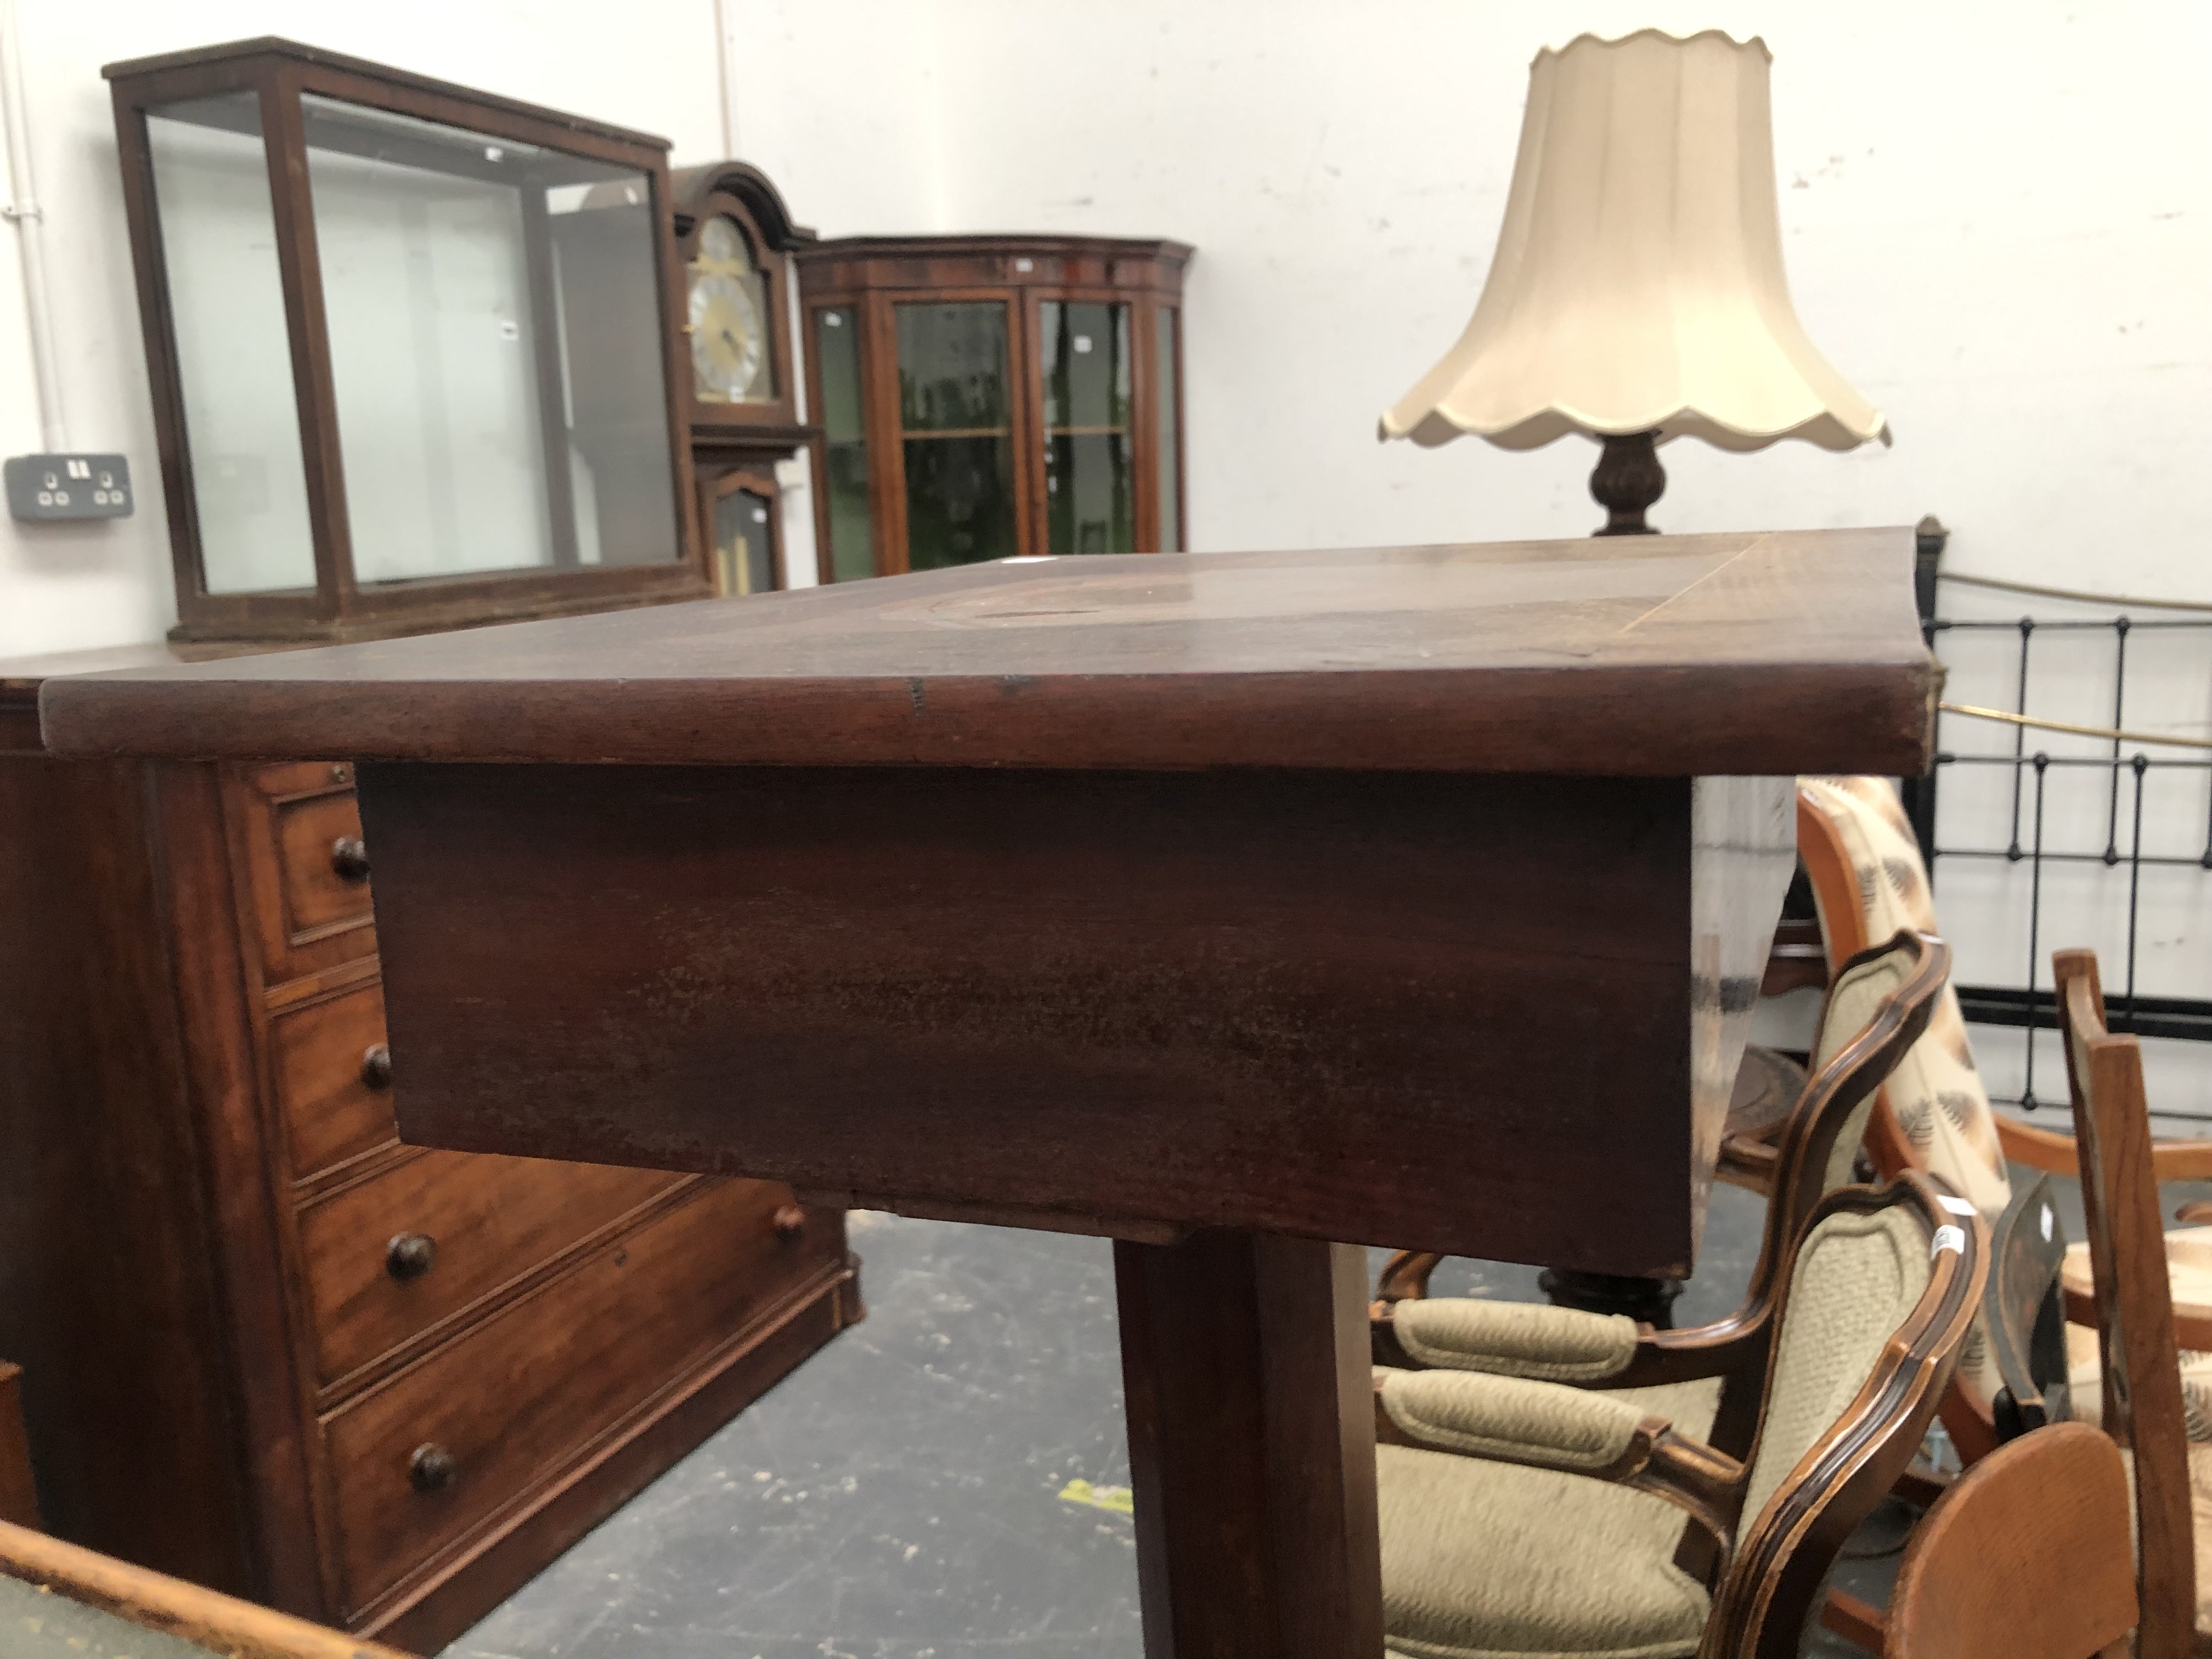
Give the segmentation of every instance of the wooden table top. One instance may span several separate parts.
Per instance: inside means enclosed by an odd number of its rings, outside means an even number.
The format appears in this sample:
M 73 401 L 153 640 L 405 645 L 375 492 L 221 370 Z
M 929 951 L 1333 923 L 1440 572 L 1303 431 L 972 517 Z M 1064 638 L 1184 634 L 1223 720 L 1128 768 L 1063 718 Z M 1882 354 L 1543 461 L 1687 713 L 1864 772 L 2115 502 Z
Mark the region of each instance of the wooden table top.
M 1001 562 L 823 588 L 46 681 L 40 695 L 46 743 L 58 755 L 629 763 L 1011 766 L 1073 769 L 1275 767 L 1657 776 L 1923 770 L 1940 672 L 1923 647 L 1911 597 L 1911 532 L 1894 528 L 1264 553 L 1103 556 Z

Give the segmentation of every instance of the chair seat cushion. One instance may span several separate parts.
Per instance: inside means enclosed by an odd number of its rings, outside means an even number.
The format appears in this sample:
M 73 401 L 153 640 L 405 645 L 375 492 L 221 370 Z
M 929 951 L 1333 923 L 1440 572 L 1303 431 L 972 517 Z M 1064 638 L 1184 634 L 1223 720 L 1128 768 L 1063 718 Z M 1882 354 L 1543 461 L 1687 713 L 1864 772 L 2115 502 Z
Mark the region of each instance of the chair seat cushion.
M 1679 1659 L 1695 1653 L 1710 1606 L 1705 1588 L 1673 1565 L 1686 1519 L 1681 1510 L 1650 1495 L 1577 1475 L 1395 1446 L 1378 1446 L 1378 1492 L 1387 1648 L 1407 1659 Z M 1717 1398 L 1715 1384 L 1633 1391 L 1688 1433 L 1702 1435 Z
M 2068 1361 L 2068 1414 L 2074 1419 L 2102 1427 L 2101 1372 L 2095 1330 L 2069 1323 L 2065 1331 Z M 2212 1443 L 2212 1352 L 2184 1349 L 2179 1355 L 2183 1389 L 2185 1430 L 2193 1449 Z
M 1882 1085 L 1881 1091 L 1910 1147 L 1914 1165 L 1942 1178 L 1995 1224 L 2011 1200 L 2009 1177 L 1993 1109 L 1975 1064 L 1954 986 L 1947 982 L 1937 999 L 1926 1030 Z M 1879 777 L 1808 777 L 1798 779 L 1800 801 L 1818 811 L 1833 829 L 1849 858 L 1856 890 L 1858 918 L 1853 932 L 1871 944 L 1885 940 L 1901 927 L 1940 933 L 1919 844 L 1892 781 Z M 2002 1383 L 1983 1316 L 1978 1313 L 1962 1346 L 1955 1382 L 1963 1393 L 1986 1407 Z M 1837 896 L 1815 885 L 1825 939 L 1836 940 L 1840 921 L 1824 910 Z

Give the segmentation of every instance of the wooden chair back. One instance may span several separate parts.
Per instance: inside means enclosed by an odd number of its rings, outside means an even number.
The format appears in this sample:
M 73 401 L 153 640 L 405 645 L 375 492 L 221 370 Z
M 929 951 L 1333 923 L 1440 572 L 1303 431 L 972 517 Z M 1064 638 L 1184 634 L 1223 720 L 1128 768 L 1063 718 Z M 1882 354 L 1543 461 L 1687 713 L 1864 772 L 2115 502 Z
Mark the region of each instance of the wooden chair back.
M 2196 1641 L 2195 1551 L 2183 1392 L 2140 1049 L 2136 1037 L 2109 1034 L 2095 957 L 2087 950 L 2055 952 L 2054 975 L 2074 1118 L 2075 1149 L 2096 1304 L 2105 1431 L 2133 1452 L 2137 1533 L 2138 1659 L 2185 1659 Z
M 2060 1280 L 2068 1241 L 2057 1215 L 2049 1175 L 2040 1175 L 2021 1188 L 1992 1229 L 1990 1274 L 1984 1301 L 1984 1322 L 2002 1383 L 1992 1402 L 1994 1428 L 2002 1442 L 2069 1417 L 2067 1394 L 2066 1313 Z
M 1717 1586 L 1700 1650 L 1701 1659 L 1796 1659 L 1804 1629 L 1841 1546 L 1911 1463 L 1952 1373 L 1986 1279 L 1988 1229 L 1979 1214 L 1915 1172 L 1879 1188 L 1847 1187 L 1824 1198 L 1779 1275 L 1780 1324 L 1752 1457 L 1741 1470 L 1744 1521 Z
M 1947 944 L 1930 935 L 1901 932 L 1887 941 L 1856 954 L 1838 969 L 1826 994 L 1808 1083 L 1779 1139 L 1759 1257 L 1750 1280 L 1754 1300 L 1770 1287 L 1777 1268 L 1826 1194 L 1853 1182 L 1853 1160 L 1886 1077 L 1925 1032 L 1936 999 L 1948 981 L 1952 957 Z
M 2123 1460 L 2110 1438 L 2086 1424 L 2059 1423 L 2004 1445 L 1965 1473 L 1931 1509 L 1914 1532 L 1892 1593 L 1884 1659 L 2122 1659 L 2138 1616 L 2134 1565 L 2129 1544 L 2129 1484 Z
M 1741 1307 L 1708 1331 L 1721 1340 L 1766 1317 L 1780 1290 L 1780 1272 L 1826 1196 L 1851 1182 L 1854 1157 L 1882 1081 L 1924 1032 L 1936 997 L 1948 981 L 1951 959 L 1948 945 L 1929 935 L 1902 933 L 1844 963 L 1827 991 L 1812 1056 L 1814 1068 L 1781 1133 L 1771 1171 L 1759 1253 Z M 1733 1456 L 1743 1454 L 1755 1431 L 1765 1377 L 1764 1369 L 1730 1378 L 1710 1435 L 1712 1445 Z M 1684 1346 L 1697 1340 L 1697 1333 L 1686 1331 L 1676 1337 Z
M 1861 779 L 1802 779 L 1796 799 L 1797 854 L 1814 896 L 1829 961 L 1838 965 L 1872 943 L 1868 934 L 1869 907 L 1880 898 L 1881 908 L 1916 917 L 1913 925 L 1932 930 L 1936 924 L 1926 871 L 1886 782 L 1871 799 Z M 1877 1172 L 1887 1177 L 1907 1169 L 1930 1169 L 1929 1155 L 1915 1140 L 1938 1129 L 1931 1115 L 1908 1126 L 1904 1112 L 1929 1114 L 1941 1108 L 1920 1092 L 1900 1101 L 1894 1085 L 1886 1085 L 1868 1127 L 1865 1143 Z M 1952 1106 L 1972 1121 L 1959 1129 L 1978 1138 L 2003 1133 L 1972 1078 L 1970 1060 L 1964 1067 L 1948 1065 L 1940 1091 L 1956 1085 L 1965 1097 Z M 2002 1192 L 2002 1168 L 1981 1170 L 1970 1147 L 1954 1146 L 1952 1160 L 1970 1167 L 1956 1170 L 1936 1168 L 1993 1214 L 2001 1207 L 1994 1194 Z M 1861 835 L 1881 836 L 1880 847 L 1864 849 L 1865 868 L 1848 842 L 1839 816 L 1856 823 Z M 1965 1042 L 1963 1025 L 1954 1003 L 1942 1017 L 1947 1040 Z M 1992 1197 L 1968 1189 L 1989 1186 Z
M 1868 1123 L 1864 1143 L 1875 1170 L 1887 1176 L 1911 1168 L 1936 1174 L 1995 1219 L 2013 1199 L 2005 1158 L 2013 1153 L 2010 1121 L 1994 1112 L 1975 1068 L 1956 994 L 1947 986 L 1930 1017 L 1929 1034 L 1887 1079 Z M 1912 829 L 1887 781 L 1850 777 L 1800 778 L 1797 791 L 1797 844 L 1831 960 L 1839 963 L 1864 945 L 1870 919 L 1903 917 L 1919 928 L 1936 926 L 1932 892 Z M 1971 1462 L 1998 1444 L 1994 1401 L 2002 1385 L 1984 1331 L 1977 1331 L 1942 1413 L 1962 1459 Z M 2070 1160 L 2071 1137 L 2035 1130 L 2043 1141 L 2063 1145 Z M 2048 1158 L 2028 1159 L 2044 1168 L 2054 1167 Z
M 1797 853 L 1817 902 L 1828 958 L 1838 963 L 1870 945 L 1860 899 L 1859 873 L 1840 829 L 1800 782 L 1796 817 Z M 2006 1159 L 2069 1177 L 2077 1174 L 2074 1136 L 1998 1113 L 1993 1115 L 1994 1128 Z M 1867 1146 L 1877 1171 L 1884 1175 L 1928 1165 L 1899 1120 L 1897 1103 L 1887 1090 L 1869 1127 Z M 2160 1181 L 2212 1179 L 2212 1139 L 2158 1142 L 2154 1157 Z M 1915 845 L 1899 843 L 1896 851 L 1907 867 L 1899 876 L 1929 896 L 1928 875 Z M 1922 926 L 1936 926 L 1930 895 Z M 1940 1022 L 1948 1028 L 1958 1022 L 1948 1013 Z M 1814 782 L 1850 783 L 1850 780 L 1811 780 Z

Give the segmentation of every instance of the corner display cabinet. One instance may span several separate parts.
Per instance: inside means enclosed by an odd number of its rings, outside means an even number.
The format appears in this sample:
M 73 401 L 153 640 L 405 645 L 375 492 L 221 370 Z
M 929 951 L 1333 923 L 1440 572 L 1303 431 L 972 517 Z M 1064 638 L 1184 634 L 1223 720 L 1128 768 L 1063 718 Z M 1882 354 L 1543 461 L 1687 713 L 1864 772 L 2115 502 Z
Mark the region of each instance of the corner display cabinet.
M 177 575 L 180 640 L 329 641 L 704 595 L 711 590 L 694 518 L 683 390 L 688 383 L 665 141 L 266 38 L 108 66 Z
M 672 179 L 677 246 L 687 284 L 685 398 L 702 527 L 716 590 L 726 595 L 748 594 L 790 586 L 781 535 L 781 501 L 774 468 L 804 449 L 813 451 L 818 471 L 820 428 L 801 422 L 793 356 L 791 248 L 816 240 L 811 230 L 794 225 L 774 184 L 748 163 L 727 161 L 677 171 Z
M 993 235 L 831 240 L 798 247 L 811 372 L 810 404 L 823 430 L 821 527 L 836 580 L 1029 556 L 1179 550 L 1184 545 L 1182 285 L 1191 249 L 1180 242 L 1073 237 Z

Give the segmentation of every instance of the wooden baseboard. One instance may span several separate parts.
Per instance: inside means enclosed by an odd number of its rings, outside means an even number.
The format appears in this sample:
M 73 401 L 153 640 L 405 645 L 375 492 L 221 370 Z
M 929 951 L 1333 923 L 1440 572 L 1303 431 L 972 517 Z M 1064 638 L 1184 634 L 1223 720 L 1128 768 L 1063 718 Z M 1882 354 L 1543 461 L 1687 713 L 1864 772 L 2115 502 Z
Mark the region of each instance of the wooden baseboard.
M 357 1633 L 421 1654 L 441 1650 L 835 1335 L 862 1316 L 855 1257 L 819 1277 L 739 1334 L 501 1513 L 386 1593 L 351 1622 Z

